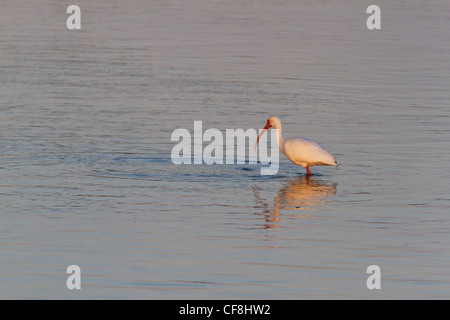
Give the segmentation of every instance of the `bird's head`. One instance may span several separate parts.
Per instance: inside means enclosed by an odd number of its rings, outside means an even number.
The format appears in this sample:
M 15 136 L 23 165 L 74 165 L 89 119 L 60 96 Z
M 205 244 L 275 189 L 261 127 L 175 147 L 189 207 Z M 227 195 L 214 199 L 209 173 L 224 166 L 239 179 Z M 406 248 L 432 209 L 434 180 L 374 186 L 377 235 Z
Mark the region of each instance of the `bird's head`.
M 267 121 L 266 126 L 267 129 L 271 127 L 275 128 L 276 129 L 281 129 L 281 122 L 279 118 L 275 116 L 271 116 Z
M 257 139 L 257 141 L 255 145 L 255 150 L 260 138 L 268 129 L 272 127 L 276 129 L 281 129 L 281 122 L 278 117 L 274 116 L 272 116 L 267 120 L 266 125 L 262 130 Z

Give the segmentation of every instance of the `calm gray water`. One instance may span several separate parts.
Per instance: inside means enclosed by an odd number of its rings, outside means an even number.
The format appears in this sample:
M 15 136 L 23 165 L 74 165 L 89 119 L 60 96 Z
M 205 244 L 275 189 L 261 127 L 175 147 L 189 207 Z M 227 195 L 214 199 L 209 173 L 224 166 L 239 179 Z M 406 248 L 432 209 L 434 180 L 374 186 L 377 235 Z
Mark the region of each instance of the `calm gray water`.
M 450 4 L 446 1 L 376 1 L 381 8 L 381 30 L 366 29 L 368 1 L 208 1 L 204 0 L 174 1 L 74 1 L 81 9 L 81 31 L 66 29 L 67 2 L 52 0 L 28 1 L 4 0 L 0 1 L 0 298 L 62 299 L 361 299 L 446 299 L 450 297 Z M 340 167 L 312 167 L 313 175 L 308 179 L 303 168 L 293 165 L 283 155 L 277 176 L 260 176 L 260 165 L 173 165 L 171 133 L 179 127 L 193 131 L 194 120 L 202 120 L 204 129 L 262 128 L 272 114 L 282 119 L 284 137 L 301 136 L 312 138 L 336 156 Z M 80 265 L 82 290 L 66 289 L 66 267 L 73 264 Z M 366 288 L 368 265 L 378 265 L 381 270 L 381 291 Z

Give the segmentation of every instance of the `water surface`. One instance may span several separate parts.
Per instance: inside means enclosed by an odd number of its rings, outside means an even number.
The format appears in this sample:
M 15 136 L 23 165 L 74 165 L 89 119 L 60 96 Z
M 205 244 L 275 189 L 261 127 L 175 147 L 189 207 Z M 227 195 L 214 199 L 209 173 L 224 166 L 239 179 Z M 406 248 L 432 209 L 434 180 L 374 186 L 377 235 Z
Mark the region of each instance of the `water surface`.
M 444 1 L 378 1 L 382 11 L 382 30 L 369 31 L 366 26 L 368 4 L 358 1 L 205 1 L 76 1 L 82 12 L 82 30 L 70 31 L 65 27 L 67 3 L 45 0 L 35 2 L 4 0 L 0 12 L 0 243 L 0 298 L 53 299 L 250 299 L 383 298 L 444 299 L 450 296 L 449 210 L 450 206 L 450 90 L 450 6 Z M 204 129 L 262 128 L 272 114 L 282 119 L 284 137 L 303 136 L 314 140 L 335 155 L 340 167 L 314 167 L 312 177 L 283 157 L 276 176 L 260 176 L 260 165 L 173 165 L 170 155 L 175 143 L 169 139 L 176 128 L 192 130 L 195 120 L 202 120 Z M 82 291 L 71 291 L 66 288 L 66 267 L 77 263 L 82 271 Z M 368 290 L 366 268 L 374 264 L 382 268 L 382 290 Z

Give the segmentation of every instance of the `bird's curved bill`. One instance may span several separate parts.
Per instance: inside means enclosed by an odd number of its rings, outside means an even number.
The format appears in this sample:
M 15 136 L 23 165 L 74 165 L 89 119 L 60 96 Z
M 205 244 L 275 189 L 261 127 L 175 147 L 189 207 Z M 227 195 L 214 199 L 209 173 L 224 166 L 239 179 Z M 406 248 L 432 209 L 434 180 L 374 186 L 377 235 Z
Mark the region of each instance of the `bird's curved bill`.
M 257 139 L 257 143 L 256 141 L 255 145 L 254 149 L 255 147 L 255 151 L 258 144 L 260 138 L 270 127 L 270 126 L 268 123 L 262 130 Z

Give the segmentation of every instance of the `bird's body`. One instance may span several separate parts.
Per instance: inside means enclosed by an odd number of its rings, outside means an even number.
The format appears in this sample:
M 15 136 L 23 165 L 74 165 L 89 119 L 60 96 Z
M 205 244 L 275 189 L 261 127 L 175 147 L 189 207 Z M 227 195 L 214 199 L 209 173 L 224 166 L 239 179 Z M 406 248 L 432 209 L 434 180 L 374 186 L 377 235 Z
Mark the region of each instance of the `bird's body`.
M 297 165 L 299 165 L 306 169 L 308 174 L 311 174 L 309 166 L 324 165 L 337 166 L 337 163 L 333 156 L 312 140 L 305 138 L 291 138 L 283 139 L 282 134 L 281 121 L 276 117 L 272 117 L 267 120 L 266 126 L 258 137 L 257 144 L 262 134 L 268 129 L 272 127 L 276 130 L 276 138 L 280 151 L 285 154 L 290 161 Z

